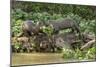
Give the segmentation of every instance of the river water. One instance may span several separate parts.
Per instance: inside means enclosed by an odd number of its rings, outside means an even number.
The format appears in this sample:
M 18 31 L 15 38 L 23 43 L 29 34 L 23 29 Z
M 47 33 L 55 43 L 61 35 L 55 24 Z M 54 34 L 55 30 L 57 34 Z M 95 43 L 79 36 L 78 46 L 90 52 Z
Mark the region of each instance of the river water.
M 40 64 L 44 64 L 57 63 L 71 62 L 81 62 L 79 60 L 75 61 L 77 60 L 66 60 L 62 58 L 62 54 L 60 53 L 12 53 L 11 65 L 13 66 L 22 65 L 29 65 Z M 84 61 L 90 61 L 88 60 L 83 60 Z M 81 60 L 81 61 L 82 61 L 82 60 Z
M 55 63 L 61 63 L 65 61 L 62 57 L 62 54 L 60 53 L 12 53 L 12 65 L 24 65 L 37 64 L 42 64 Z

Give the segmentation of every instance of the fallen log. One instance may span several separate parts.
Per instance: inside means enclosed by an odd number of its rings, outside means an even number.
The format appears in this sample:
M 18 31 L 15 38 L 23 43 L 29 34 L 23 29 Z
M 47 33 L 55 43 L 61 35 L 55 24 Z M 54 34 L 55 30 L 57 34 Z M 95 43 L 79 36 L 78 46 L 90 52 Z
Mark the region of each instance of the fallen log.
M 93 44 L 96 45 L 94 44 L 96 40 L 94 39 L 88 42 L 80 48 L 82 50 L 90 48 Z
M 83 39 L 84 43 L 86 43 L 96 38 L 94 37 L 96 36 L 91 35 L 87 33 L 88 34 L 84 33 L 86 34 L 81 34 L 83 35 Z
M 61 33 L 63 34 L 54 35 L 54 39 L 55 45 L 56 47 L 65 48 L 65 47 L 69 49 L 76 49 L 73 47 L 77 45 L 76 44 L 81 42 L 81 40 L 79 40 L 78 36 L 73 33 Z

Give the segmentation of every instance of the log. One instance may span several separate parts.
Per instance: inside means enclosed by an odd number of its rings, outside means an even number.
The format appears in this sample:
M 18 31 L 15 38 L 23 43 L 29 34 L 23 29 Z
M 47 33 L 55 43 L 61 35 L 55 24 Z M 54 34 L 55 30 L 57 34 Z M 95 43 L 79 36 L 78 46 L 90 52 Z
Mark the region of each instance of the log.
M 94 44 L 96 40 L 94 39 L 88 42 L 80 48 L 82 50 L 90 48 L 93 44 L 96 45 Z
M 83 34 L 83 39 L 84 43 L 86 43 L 96 38 L 94 37 L 96 36 L 91 35 L 87 33 L 86 35 L 86 33 L 84 34 L 83 32 L 82 36 Z
M 66 48 L 64 47 L 66 47 L 70 49 L 74 49 L 74 46 L 77 46 L 74 44 L 79 43 L 81 42 L 78 37 L 78 36 L 73 33 L 61 33 L 63 34 L 54 35 L 55 46 L 58 47 Z

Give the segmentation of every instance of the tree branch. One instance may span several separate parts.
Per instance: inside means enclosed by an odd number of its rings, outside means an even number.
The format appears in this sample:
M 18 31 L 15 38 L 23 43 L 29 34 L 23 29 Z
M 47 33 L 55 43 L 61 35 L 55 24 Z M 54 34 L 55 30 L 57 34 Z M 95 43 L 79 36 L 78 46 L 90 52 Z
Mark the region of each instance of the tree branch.
M 80 48 L 82 49 L 80 50 L 87 49 L 93 45 L 91 44 L 94 44 L 96 40 L 94 39 L 88 42 Z

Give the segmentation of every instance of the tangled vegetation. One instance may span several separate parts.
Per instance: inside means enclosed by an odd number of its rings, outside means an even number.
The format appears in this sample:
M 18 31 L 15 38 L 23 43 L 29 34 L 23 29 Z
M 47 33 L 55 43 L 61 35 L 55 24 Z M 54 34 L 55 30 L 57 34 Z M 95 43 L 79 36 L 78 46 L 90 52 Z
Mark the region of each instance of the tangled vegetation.
M 35 4 L 31 2 L 21 2 L 17 1 L 17 2 L 13 4 L 11 12 L 11 24 L 12 38 L 17 37 L 19 33 L 22 33 L 21 25 L 23 24 L 23 21 L 28 20 L 33 20 L 33 23 L 37 24 L 37 22 L 43 21 L 44 23 L 49 20 L 56 20 L 66 18 L 74 20 L 78 23 L 81 31 L 81 33 L 89 34 L 95 37 L 96 33 L 96 13 L 95 6 L 76 5 L 72 5 L 68 4 L 69 5 L 61 4 L 52 4 L 51 6 L 51 3 L 35 3 Z M 63 47 L 62 52 L 63 58 L 68 59 L 81 59 L 79 60 L 88 59 L 94 59 L 96 58 L 95 54 L 96 56 L 96 48 L 94 45 L 93 47 L 86 49 L 88 50 L 83 50 L 83 51 L 78 48 L 76 48 L 73 50 L 68 49 L 64 48 Z M 20 53 L 20 50 L 23 51 L 23 49 L 21 45 L 20 47 L 21 43 L 17 42 L 15 42 L 16 40 L 16 38 L 14 42 L 14 39 L 12 41 L 12 45 L 14 45 L 14 49 L 19 50 Z M 52 29 L 49 27 L 45 27 L 45 26 L 42 28 L 45 33 L 49 35 L 47 36 L 52 36 L 51 33 L 52 33 Z M 33 42 L 31 43 L 33 44 L 32 48 L 34 51 L 34 47 L 35 47 Z M 85 43 L 80 43 L 83 44 Z

